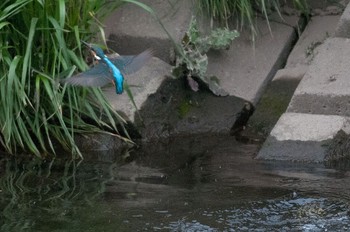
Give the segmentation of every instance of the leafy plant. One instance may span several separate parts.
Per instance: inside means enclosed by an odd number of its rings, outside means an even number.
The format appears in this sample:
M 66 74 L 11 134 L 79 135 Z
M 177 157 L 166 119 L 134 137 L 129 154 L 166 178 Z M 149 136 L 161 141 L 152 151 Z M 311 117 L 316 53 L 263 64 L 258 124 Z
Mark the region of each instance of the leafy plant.
M 214 30 L 207 36 L 202 36 L 198 28 L 195 18 L 192 18 L 189 28 L 182 40 L 181 55 L 177 59 L 176 66 L 173 70 L 174 76 L 178 77 L 185 76 L 191 89 L 198 92 L 199 84 L 193 77 L 198 78 L 207 85 L 210 90 L 216 95 L 220 96 L 224 96 L 228 94 L 219 86 L 219 80 L 215 77 L 207 77 L 206 75 L 208 60 L 206 53 L 211 49 L 227 49 L 231 43 L 240 34 L 236 30 L 232 31 L 225 28 L 218 28 Z
M 124 121 L 110 106 L 99 89 L 67 88 L 58 84 L 58 78 L 68 77 L 78 70 L 85 70 L 87 66 L 82 56 L 80 41 L 82 39 L 89 41 L 99 29 L 102 39 L 104 39 L 103 29 L 99 20 L 109 12 L 119 5 L 120 1 L 115 2 L 94 0 L 87 1 L 65 0 L 50 1 L 34 0 L 5 0 L 0 5 L 0 144 L 11 154 L 17 153 L 18 149 L 31 152 L 39 156 L 55 152 L 54 142 L 58 141 L 64 148 L 71 150 L 74 155 L 82 156 L 74 141 L 74 133 L 97 132 L 103 132 L 102 128 L 112 131 L 118 137 L 117 123 Z

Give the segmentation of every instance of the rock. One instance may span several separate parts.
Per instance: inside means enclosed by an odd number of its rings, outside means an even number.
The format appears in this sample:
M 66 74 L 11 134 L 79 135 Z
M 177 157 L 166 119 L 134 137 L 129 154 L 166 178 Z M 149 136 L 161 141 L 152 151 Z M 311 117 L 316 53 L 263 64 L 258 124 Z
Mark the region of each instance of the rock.
M 232 127 L 245 106 L 246 102 L 242 99 L 232 96 L 222 97 L 218 97 L 214 95 L 208 90 L 202 88 L 199 92 L 194 92 L 185 86 L 185 81 L 178 79 L 167 79 L 158 90 L 156 94 L 151 95 L 140 110 L 142 120 L 136 122 L 141 131 L 142 137 L 148 141 L 153 141 L 162 139 L 166 139 L 172 136 L 189 136 L 208 133 L 211 134 L 229 134 Z
M 327 148 L 325 152 L 325 156 L 324 161 L 326 166 L 330 168 L 346 168 L 350 167 L 350 135 L 343 130 L 340 130 L 335 136 L 331 142 L 327 145 Z

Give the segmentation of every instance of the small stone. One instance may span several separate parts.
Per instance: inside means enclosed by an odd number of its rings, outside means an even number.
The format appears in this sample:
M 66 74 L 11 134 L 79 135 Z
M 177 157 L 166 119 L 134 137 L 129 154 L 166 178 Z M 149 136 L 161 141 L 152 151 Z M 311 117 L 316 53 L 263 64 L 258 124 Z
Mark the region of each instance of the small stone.
M 343 11 L 342 9 L 336 6 L 328 6 L 325 11 L 327 14 L 328 15 L 337 15 L 342 13 Z

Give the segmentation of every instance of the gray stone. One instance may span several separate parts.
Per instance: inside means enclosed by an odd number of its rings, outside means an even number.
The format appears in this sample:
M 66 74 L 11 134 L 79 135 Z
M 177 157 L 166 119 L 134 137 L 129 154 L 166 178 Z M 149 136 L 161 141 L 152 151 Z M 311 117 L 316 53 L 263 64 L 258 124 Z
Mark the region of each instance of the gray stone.
M 335 114 L 339 115 L 350 116 L 350 91 L 349 93 L 350 85 L 348 76 L 350 64 L 350 60 L 346 58 L 350 56 L 350 40 L 342 38 L 329 38 L 320 48 L 319 53 L 315 58 L 313 65 L 310 66 L 296 90 L 288 108 L 288 112 L 310 113 L 317 114 L 326 114 L 330 115 Z
M 270 135 L 263 145 L 262 149 L 259 152 L 257 158 L 261 159 L 282 160 L 288 160 L 310 162 L 322 162 L 325 155 L 325 147 L 334 137 L 339 130 L 349 131 L 350 129 L 349 119 L 350 118 L 332 115 L 320 115 L 293 113 L 286 113 L 281 116 Z
M 256 137 L 253 135 L 261 135 L 267 137 L 280 117 L 286 110 L 295 90 L 306 71 L 306 69 L 298 68 L 289 68 L 285 69 L 282 69 L 278 71 L 272 81 L 268 86 L 261 98 L 252 116 L 249 120 L 247 130 L 243 131 L 241 135 L 249 138 Z
M 111 150 L 116 150 L 121 149 L 122 146 L 126 144 L 116 136 L 105 133 L 96 133 L 92 134 L 86 134 L 76 135 L 75 138 L 76 145 L 78 146 L 81 151 L 97 151 L 99 152 Z
M 138 118 L 136 123 L 141 132 L 142 137 L 147 141 L 151 141 L 168 138 L 172 136 L 189 136 L 207 133 L 214 134 L 229 134 L 233 126 L 237 120 L 244 120 L 245 115 L 241 113 L 248 103 L 242 99 L 233 96 L 221 97 L 216 96 L 202 86 L 200 92 L 192 92 L 182 79 L 169 79 L 163 82 L 162 86 L 158 89 L 157 93 L 150 96 L 147 101 L 140 110 L 142 121 Z M 248 110 L 247 114 L 252 113 Z
M 296 34 L 294 28 L 281 23 L 270 21 L 271 30 L 270 32 L 266 21 L 262 19 L 258 19 L 258 24 L 260 32 L 254 44 L 252 44 L 250 31 L 243 32 L 240 37 L 234 40 L 229 50 L 221 51 L 213 51 L 208 54 L 209 62 L 207 74 L 217 76 L 220 81 L 220 84 L 229 95 L 239 97 L 254 104 L 255 105 L 261 96 L 262 92 L 268 83 L 273 77 L 278 69 L 281 68 L 288 55 L 293 42 L 296 38 Z M 297 21 L 298 17 L 288 17 L 290 20 Z
M 174 45 L 173 43 L 159 23 L 155 19 L 153 15 L 138 6 L 134 4 L 128 3 L 120 7 L 110 16 L 106 20 L 106 35 L 110 47 L 119 53 L 124 54 L 130 54 L 137 53 L 150 47 L 156 49 L 156 56 L 169 63 L 173 61 L 171 55 Z M 192 16 L 192 1 L 186 0 L 144 0 L 140 1 L 152 8 L 166 28 L 176 43 L 179 42 L 187 30 Z
M 308 66 L 304 65 L 300 65 L 300 66 L 292 68 L 285 68 L 278 70 L 272 81 L 287 80 L 294 80 L 299 81 L 302 79 L 308 68 Z M 283 89 L 282 91 L 284 91 Z
M 307 0 L 307 3 L 311 11 L 316 10 L 321 10 L 326 12 L 327 8 L 331 7 L 335 7 L 342 8 L 348 4 L 349 0 L 336 1 L 322 0 Z M 294 8 L 294 1 L 285 1 L 286 5 L 290 7 Z
M 350 4 L 348 4 L 343 13 L 339 21 L 336 29 L 335 36 L 338 37 L 350 38 Z
M 317 115 L 311 114 L 289 113 L 284 113 L 277 123 L 276 126 L 271 133 L 271 136 L 275 137 L 277 141 L 295 140 L 302 141 L 323 141 L 328 139 L 332 139 L 335 133 L 344 128 L 344 126 L 348 126 L 348 119 L 344 117 L 332 115 Z
M 317 54 L 319 46 L 329 37 L 333 36 L 336 26 L 339 20 L 340 16 L 316 16 L 311 18 L 311 21 L 307 25 L 305 29 L 302 33 L 298 41 L 289 55 L 286 66 L 288 68 L 294 68 L 300 66 L 308 66 Z
M 171 70 L 171 66 L 163 61 L 157 58 L 152 58 L 152 60 L 144 66 L 141 70 L 134 74 L 125 77 L 125 80 L 130 87 L 137 109 L 136 109 L 131 100 L 126 92 L 120 95 L 116 94 L 114 86 L 106 88 L 104 90 L 105 95 L 109 101 L 112 107 L 120 113 L 124 118 L 127 122 L 135 123 L 135 119 L 137 112 L 147 100 L 150 95 L 155 93 L 169 74 L 170 74 Z
M 144 140 L 150 140 L 163 139 L 172 136 L 180 136 L 205 133 L 214 133 L 229 134 L 233 125 L 242 115 L 240 114 L 247 103 L 242 99 L 233 96 L 229 97 L 217 97 L 207 90 L 204 86 L 200 86 L 201 92 L 192 92 L 182 79 L 173 79 L 169 77 L 172 66 L 157 58 L 153 58 L 150 62 L 137 73 L 126 77 L 126 80 L 131 89 L 137 110 L 126 92 L 121 95 L 117 95 L 113 86 L 104 89 L 105 95 L 114 109 L 128 122 L 129 133 L 136 135 L 141 135 Z
M 269 137 L 265 142 L 258 155 L 256 158 L 258 159 L 271 160 L 285 161 L 300 162 L 312 162 L 319 163 L 323 161 L 325 154 L 325 144 L 330 141 L 321 142 L 309 141 L 277 141 L 274 137 Z

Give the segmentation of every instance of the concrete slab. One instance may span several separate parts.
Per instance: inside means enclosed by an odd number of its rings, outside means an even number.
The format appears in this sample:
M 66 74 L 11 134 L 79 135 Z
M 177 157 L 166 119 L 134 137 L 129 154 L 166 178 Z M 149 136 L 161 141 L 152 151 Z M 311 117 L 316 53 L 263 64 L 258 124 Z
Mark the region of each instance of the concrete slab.
M 339 0 L 335 1 L 321 0 L 308 0 L 307 3 L 310 9 L 312 10 L 319 9 L 317 10 L 327 11 L 327 8 L 332 7 L 342 8 L 342 6 L 346 6 L 349 1 L 350 0 Z M 294 7 L 294 2 L 292 1 L 285 1 L 285 4 L 289 6 L 290 7 Z
M 120 7 L 105 20 L 106 27 L 105 29 L 109 46 L 120 54 L 135 54 L 150 47 L 156 49 L 156 56 L 169 63 L 173 61 L 171 57 L 173 48 L 173 44 L 166 33 L 161 26 L 150 13 L 149 13 L 135 4 L 127 3 Z M 192 16 L 192 1 L 186 0 L 142 0 L 141 2 L 152 8 L 164 25 L 176 43 L 181 39 L 187 30 Z
M 350 39 L 338 38 L 331 38 L 326 40 L 324 44 L 320 48 L 319 53 L 315 58 L 313 65 L 310 66 L 296 90 L 287 111 L 290 112 L 309 113 L 316 114 L 337 115 L 350 116 L 350 91 L 349 93 L 350 83 L 348 76 L 350 64 L 349 56 L 350 58 Z
M 156 92 L 166 78 L 171 72 L 172 67 L 168 64 L 161 60 L 157 58 L 152 58 L 152 60 L 139 71 L 136 73 L 128 76 L 124 79 L 127 82 L 131 89 L 135 103 L 139 110 L 146 101 L 147 101 L 148 97 Z M 116 95 L 114 86 L 112 86 L 104 89 L 104 93 L 106 97 L 109 101 L 112 107 L 120 113 L 124 118 L 126 120 L 132 123 L 135 123 L 135 117 L 137 117 L 136 113 L 137 111 L 127 93 L 124 93 L 120 95 Z
M 299 68 L 290 68 L 286 69 L 282 69 L 278 71 L 272 81 L 270 82 L 256 107 L 256 108 L 253 114 L 249 119 L 248 123 L 248 127 L 240 135 L 248 139 L 257 137 L 253 135 L 260 135 L 266 138 L 270 133 L 272 129 L 280 117 L 286 110 L 295 90 L 303 76 L 306 71 Z
M 113 86 L 104 89 L 105 95 L 114 109 L 118 111 L 128 123 L 128 131 L 134 139 L 140 136 L 146 141 L 152 141 L 167 138 L 171 136 L 189 136 L 187 135 L 206 133 L 229 134 L 232 127 L 239 118 L 242 117 L 241 113 L 247 103 L 242 99 L 233 96 L 229 97 L 217 97 L 210 92 L 203 89 L 199 92 L 194 92 L 187 87 L 182 79 L 173 79 L 169 77 L 172 66 L 157 58 L 153 58 L 150 62 L 137 73 L 126 77 L 126 81 L 130 85 L 137 108 L 135 108 L 127 94 L 117 95 Z
M 336 28 L 335 36 L 337 37 L 350 38 L 350 4 L 348 4 L 343 13 L 340 19 Z
M 307 66 L 297 66 L 299 67 L 291 68 L 285 68 L 278 70 L 272 81 L 289 80 L 294 80 L 299 81 L 302 79 L 306 72 L 308 68 Z
M 332 115 L 320 115 L 310 114 L 290 113 L 286 113 L 281 116 L 270 135 L 263 145 L 262 149 L 259 152 L 257 157 L 258 159 L 279 160 L 285 160 L 309 162 L 322 162 L 325 155 L 326 146 L 334 137 L 338 131 L 343 130 L 349 133 L 350 129 L 350 122 L 348 117 L 344 117 Z
M 221 51 L 213 51 L 208 54 L 209 62 L 207 74 L 210 76 L 214 75 L 218 77 L 220 81 L 220 85 L 232 96 L 236 96 L 244 99 L 255 105 L 261 96 L 263 90 L 275 74 L 277 70 L 281 68 L 287 57 L 293 43 L 296 38 L 296 33 L 294 27 L 280 23 L 271 21 L 270 24 L 272 32 L 270 32 L 265 20 L 258 18 L 258 25 L 260 32 L 254 47 L 251 41 L 251 36 L 250 31 L 243 32 L 240 37 L 233 41 L 232 45 L 229 50 Z M 286 17 L 293 20 L 297 23 L 298 17 Z
M 277 123 L 275 128 L 271 131 L 271 136 L 275 137 L 277 141 L 293 140 L 304 141 L 323 141 L 328 139 L 332 139 L 335 133 L 336 133 L 341 129 L 348 126 L 349 120 L 345 117 L 330 115 L 314 115 L 310 114 L 288 113 L 284 113 Z
M 335 29 L 341 15 L 332 15 L 330 16 L 316 16 L 312 17 L 310 22 L 307 25 L 305 29 L 298 40 L 292 51 L 289 55 L 286 66 L 288 68 L 294 68 L 298 67 L 305 68 L 302 66 L 308 66 L 312 61 L 317 54 L 319 46 L 328 38 L 334 35 Z

